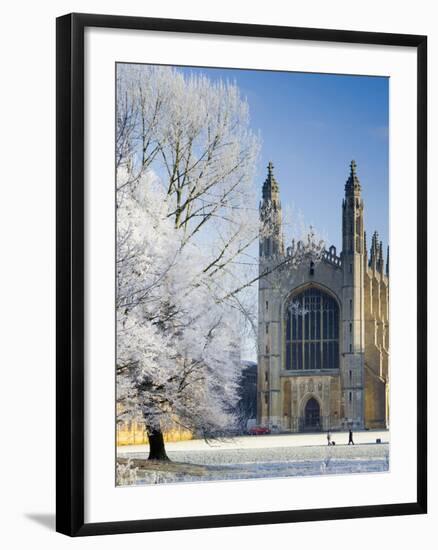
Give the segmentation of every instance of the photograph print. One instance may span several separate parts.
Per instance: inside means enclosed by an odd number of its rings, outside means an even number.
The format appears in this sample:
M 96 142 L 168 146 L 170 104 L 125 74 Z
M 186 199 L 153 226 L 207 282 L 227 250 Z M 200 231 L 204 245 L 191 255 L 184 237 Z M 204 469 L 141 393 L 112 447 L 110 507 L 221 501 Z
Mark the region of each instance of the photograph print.
M 388 155 L 389 78 L 383 77 L 123 63 L 116 63 L 116 183 L 116 486 L 333 475 L 349 475 L 386 472 L 390 469 L 389 268 L 389 214 Z

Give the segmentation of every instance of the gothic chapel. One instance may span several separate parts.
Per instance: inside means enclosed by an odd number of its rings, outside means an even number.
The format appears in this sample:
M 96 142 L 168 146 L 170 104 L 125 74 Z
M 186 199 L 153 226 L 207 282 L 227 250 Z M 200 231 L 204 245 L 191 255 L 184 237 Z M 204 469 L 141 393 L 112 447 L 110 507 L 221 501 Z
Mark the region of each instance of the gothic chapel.
M 284 248 L 279 185 L 274 177 L 272 163 L 269 163 L 267 179 L 264 183 L 260 212 L 262 225 L 271 229 L 260 234 L 260 273 L 270 273 L 259 278 L 259 292 L 257 409 L 258 423 L 273 430 L 296 432 L 318 430 L 385 428 L 389 426 L 389 250 L 385 266 L 382 245 L 376 231 L 372 238 L 371 249 L 368 257 L 364 227 L 364 206 L 355 161 L 352 161 L 342 204 L 342 250 L 338 256 L 334 245 L 325 251 L 321 262 L 304 262 L 297 268 L 288 268 L 287 257 L 292 251 Z M 271 269 L 281 262 L 283 267 Z

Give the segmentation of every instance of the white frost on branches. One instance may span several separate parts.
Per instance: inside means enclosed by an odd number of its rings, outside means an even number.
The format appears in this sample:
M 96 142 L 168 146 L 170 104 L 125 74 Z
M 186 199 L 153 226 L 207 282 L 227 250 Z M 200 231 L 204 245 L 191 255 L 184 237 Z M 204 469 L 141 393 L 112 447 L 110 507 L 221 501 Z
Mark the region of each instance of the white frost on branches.
M 197 246 L 191 243 L 183 243 L 183 232 L 176 230 L 169 215 L 169 207 L 166 196 L 152 178 L 143 176 L 129 193 L 125 191 L 119 200 L 118 213 L 117 290 L 118 396 L 125 417 L 137 417 L 146 421 L 148 428 L 165 430 L 177 422 L 206 436 L 225 429 L 234 421 L 229 412 L 236 399 L 239 374 L 239 344 L 235 332 L 236 315 L 225 304 L 217 303 L 208 283 L 209 276 L 200 269 L 204 259 Z
M 257 263 L 249 260 L 249 250 L 260 234 L 253 179 L 261 141 L 250 128 L 248 104 L 234 84 L 212 81 L 202 75 L 188 75 L 170 67 L 118 64 L 117 69 L 117 113 L 116 146 L 117 185 L 117 395 L 121 419 L 134 419 L 143 421 L 148 431 L 167 430 L 176 423 L 205 437 L 219 435 L 232 426 L 235 420 L 232 410 L 237 400 L 240 377 L 240 330 L 242 315 L 256 326 L 255 312 L 250 310 L 248 292 L 259 276 Z M 295 255 L 297 262 L 302 253 L 311 254 L 314 238 L 310 239 Z
M 185 76 L 174 68 L 119 64 L 117 74 L 117 317 L 118 397 L 122 417 L 141 418 L 149 430 L 165 430 L 176 422 L 205 436 L 217 434 L 233 425 L 234 419 L 230 411 L 236 401 L 240 370 L 238 315 L 228 296 L 240 283 L 235 260 L 257 237 L 257 219 L 253 211 L 253 175 L 260 141 L 249 129 L 248 106 L 235 85 L 221 82 L 213 83 L 204 76 Z

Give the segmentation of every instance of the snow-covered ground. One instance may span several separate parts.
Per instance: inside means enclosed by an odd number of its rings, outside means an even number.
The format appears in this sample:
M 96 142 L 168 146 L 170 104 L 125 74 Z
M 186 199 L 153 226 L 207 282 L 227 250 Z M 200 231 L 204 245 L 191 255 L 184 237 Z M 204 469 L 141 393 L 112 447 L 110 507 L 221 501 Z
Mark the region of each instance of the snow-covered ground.
M 195 464 L 204 466 L 203 473 L 197 475 L 187 474 L 182 464 L 180 472 L 150 471 L 137 470 L 136 484 L 184 481 L 186 482 L 293 476 L 377 472 L 389 470 L 389 431 L 366 431 L 354 433 L 355 446 L 348 446 L 348 433 L 332 433 L 332 440 L 336 442 L 335 446 L 326 446 L 326 434 L 288 434 L 260 436 L 244 436 L 225 441 L 206 442 L 201 440 L 168 443 L 166 447 L 169 458 L 175 463 Z M 148 458 L 148 445 L 138 446 L 120 447 L 118 451 L 118 457 Z M 375 443 L 379 437 L 383 443 Z
M 320 432 L 318 433 L 278 434 L 251 436 L 242 436 L 222 441 L 212 441 L 207 443 L 203 440 L 197 439 L 175 442 L 170 442 L 166 443 L 166 450 L 170 452 L 175 451 L 216 451 L 219 449 L 246 449 L 265 448 L 284 447 L 323 446 L 327 445 L 326 432 Z M 389 443 L 389 430 L 374 430 L 368 431 L 354 432 L 354 440 L 355 444 L 374 444 L 379 437 L 383 443 Z M 130 453 L 146 453 L 150 450 L 148 445 L 119 446 L 118 452 L 123 454 Z M 332 439 L 337 445 L 348 444 L 348 432 L 331 432 Z

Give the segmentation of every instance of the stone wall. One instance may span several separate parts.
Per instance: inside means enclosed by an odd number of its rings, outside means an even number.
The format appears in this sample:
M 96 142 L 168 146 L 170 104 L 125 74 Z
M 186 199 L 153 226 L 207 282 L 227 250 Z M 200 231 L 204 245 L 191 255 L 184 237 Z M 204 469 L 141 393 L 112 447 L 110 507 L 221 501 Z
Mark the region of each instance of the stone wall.
M 389 312 L 389 282 L 387 276 L 374 268 L 368 267 L 366 271 L 364 284 L 365 298 L 365 424 L 367 428 L 386 428 L 389 424 Z
M 132 422 L 117 423 L 116 440 L 117 446 L 130 445 L 141 445 L 149 443 L 147 434 L 142 423 Z M 164 439 L 166 442 L 173 441 L 180 441 L 192 439 L 192 433 L 179 427 L 175 427 L 175 428 L 164 433 Z

